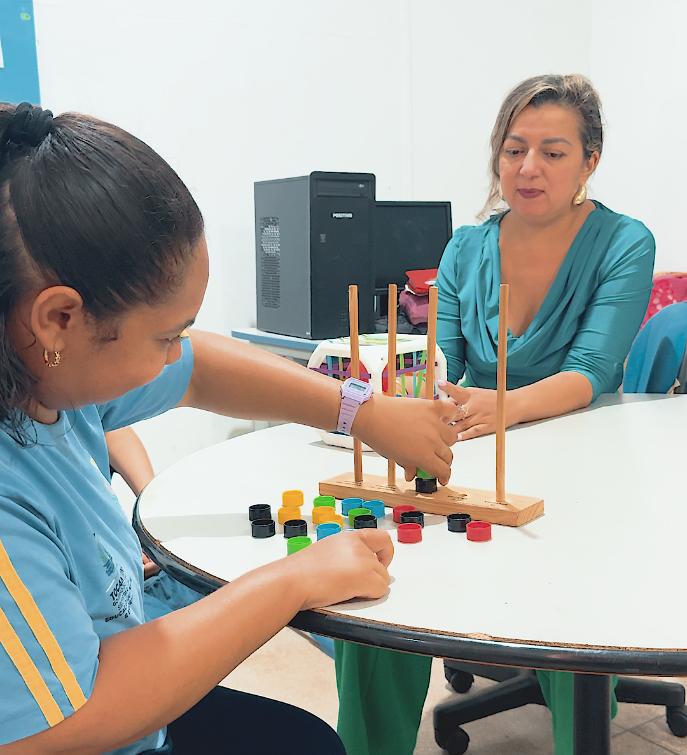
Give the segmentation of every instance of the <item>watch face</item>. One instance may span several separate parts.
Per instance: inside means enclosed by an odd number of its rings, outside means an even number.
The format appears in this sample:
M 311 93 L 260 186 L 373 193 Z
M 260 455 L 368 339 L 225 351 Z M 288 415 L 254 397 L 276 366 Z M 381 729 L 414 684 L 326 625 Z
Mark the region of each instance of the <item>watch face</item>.
M 368 383 L 364 382 L 357 378 L 351 378 L 344 382 L 343 391 L 343 395 L 347 396 L 352 399 L 361 403 L 367 400 L 372 392 L 372 386 Z

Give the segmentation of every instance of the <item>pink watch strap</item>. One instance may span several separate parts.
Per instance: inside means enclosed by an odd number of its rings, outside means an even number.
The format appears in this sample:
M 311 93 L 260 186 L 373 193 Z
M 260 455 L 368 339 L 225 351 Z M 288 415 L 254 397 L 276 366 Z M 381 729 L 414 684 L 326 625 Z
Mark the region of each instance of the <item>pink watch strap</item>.
M 337 426 L 337 431 L 346 435 L 350 435 L 352 427 L 353 421 L 361 404 L 348 397 L 342 397 Z

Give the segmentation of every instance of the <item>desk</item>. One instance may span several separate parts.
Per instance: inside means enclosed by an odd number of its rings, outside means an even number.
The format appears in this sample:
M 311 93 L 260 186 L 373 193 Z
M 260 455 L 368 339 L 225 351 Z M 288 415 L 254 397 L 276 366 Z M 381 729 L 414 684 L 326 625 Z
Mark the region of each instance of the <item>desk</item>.
M 382 600 L 353 602 L 298 614 L 292 626 L 347 640 L 428 655 L 486 663 L 578 672 L 575 684 L 587 704 L 576 709 L 576 727 L 592 733 L 597 745 L 583 749 L 586 755 L 611 752 L 607 711 L 610 674 L 687 675 L 687 602 L 671 577 L 684 573 L 687 520 L 684 449 L 687 430 L 687 396 L 604 397 L 591 410 L 510 430 L 507 435 L 507 490 L 544 497 L 546 515 L 522 528 L 495 527 L 491 543 L 472 543 L 447 530 L 444 517 L 427 515 L 422 544 L 396 546 L 390 594 Z M 307 500 L 316 494 L 318 481 L 351 468 L 351 452 L 322 444 L 315 430 L 288 424 L 234 439 L 191 455 L 164 471 L 145 488 L 134 511 L 135 526 L 147 552 L 181 581 L 206 591 L 285 554 L 284 537 L 252 540 L 247 514 L 248 504 L 267 501 L 277 508 L 282 489 L 303 488 Z M 492 435 L 456 446 L 452 482 L 470 487 L 491 488 L 494 483 L 494 439 Z M 364 460 L 366 471 L 384 475 L 387 461 L 375 456 Z
M 254 328 L 239 328 L 231 331 L 231 336 L 238 339 L 245 340 L 270 352 L 287 357 L 305 364 L 321 341 L 271 333 Z

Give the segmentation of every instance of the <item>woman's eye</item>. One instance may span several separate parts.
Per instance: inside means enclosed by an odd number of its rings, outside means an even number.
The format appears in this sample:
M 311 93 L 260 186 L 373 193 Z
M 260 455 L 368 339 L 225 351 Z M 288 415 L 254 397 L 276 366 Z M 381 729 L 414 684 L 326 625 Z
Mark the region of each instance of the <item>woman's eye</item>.
M 522 153 L 522 150 L 515 148 L 511 148 L 513 149 L 507 149 L 505 150 L 505 154 L 510 157 L 515 157 Z
M 546 152 L 547 156 L 552 159 L 558 159 L 562 157 L 564 153 L 556 152 Z

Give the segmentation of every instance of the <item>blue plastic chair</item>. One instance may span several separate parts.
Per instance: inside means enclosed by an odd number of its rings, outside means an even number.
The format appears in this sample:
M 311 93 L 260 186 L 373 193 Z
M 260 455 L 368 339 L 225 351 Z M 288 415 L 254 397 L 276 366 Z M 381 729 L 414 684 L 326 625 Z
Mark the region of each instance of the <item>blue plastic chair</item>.
M 678 379 L 683 378 L 675 393 L 687 393 L 685 382 L 687 378 L 687 302 L 680 302 L 665 307 L 648 320 L 633 342 L 627 362 L 623 387 L 625 393 L 668 393 Z

